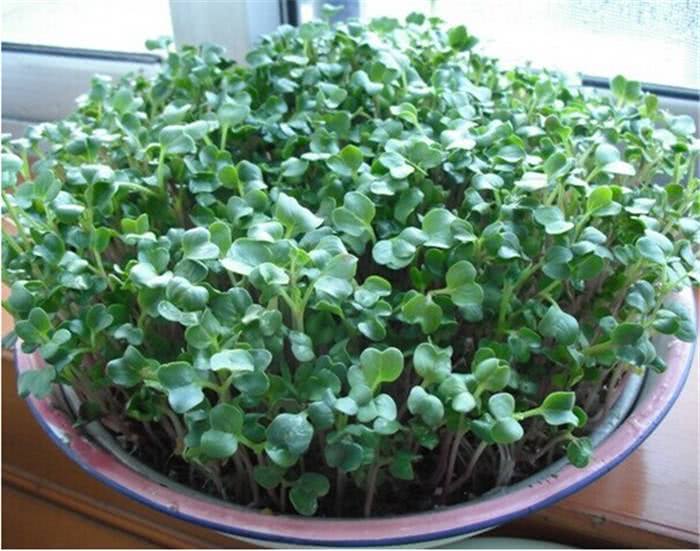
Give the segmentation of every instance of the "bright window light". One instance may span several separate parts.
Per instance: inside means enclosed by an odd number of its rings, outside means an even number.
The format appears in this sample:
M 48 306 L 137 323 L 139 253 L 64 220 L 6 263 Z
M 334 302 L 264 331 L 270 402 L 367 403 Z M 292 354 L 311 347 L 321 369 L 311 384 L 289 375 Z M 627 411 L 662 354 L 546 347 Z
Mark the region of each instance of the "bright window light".
M 136 53 L 147 51 L 144 44 L 147 39 L 173 35 L 169 0 L 126 0 L 112 1 L 78 0 L 2 0 L 3 41 L 35 45 L 117 51 Z
M 360 12 L 363 19 L 381 16 L 403 17 L 412 11 L 438 16 L 451 25 L 463 24 L 480 39 L 479 50 L 484 53 L 499 58 L 505 65 L 520 64 L 531 61 L 533 66 L 555 68 L 565 71 L 605 77 L 623 74 L 628 78 L 653 83 L 692 88 L 700 88 L 700 3 L 696 0 L 527 0 L 388 0 L 383 2 L 360 0 Z

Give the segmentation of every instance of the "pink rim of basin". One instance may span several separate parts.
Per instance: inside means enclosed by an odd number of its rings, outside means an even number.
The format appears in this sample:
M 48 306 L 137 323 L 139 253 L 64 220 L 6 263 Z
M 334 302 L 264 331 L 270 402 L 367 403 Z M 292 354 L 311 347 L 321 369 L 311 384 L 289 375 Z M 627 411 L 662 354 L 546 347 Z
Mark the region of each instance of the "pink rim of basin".
M 643 394 L 627 419 L 596 448 L 593 460 L 585 469 L 578 469 L 568 464 L 555 476 L 551 476 L 525 488 L 484 500 L 416 514 L 368 519 L 329 519 L 265 514 L 249 509 L 183 494 L 159 484 L 132 470 L 76 429 L 67 414 L 53 407 L 50 397 L 40 400 L 28 398 L 30 409 L 42 427 L 57 445 L 86 471 L 109 486 L 142 503 L 178 518 L 236 536 L 291 545 L 325 545 L 358 547 L 400 545 L 439 540 L 469 534 L 496 526 L 546 507 L 581 489 L 602 476 L 622 461 L 646 439 L 666 415 L 682 390 L 693 363 L 695 344 L 672 339 L 664 355 L 668 368 L 661 374 L 649 392 Z M 44 366 L 38 354 L 24 354 L 18 348 L 16 352 L 16 366 L 19 373 Z M 687 288 L 676 298 L 692 312 L 695 308 L 692 292 Z

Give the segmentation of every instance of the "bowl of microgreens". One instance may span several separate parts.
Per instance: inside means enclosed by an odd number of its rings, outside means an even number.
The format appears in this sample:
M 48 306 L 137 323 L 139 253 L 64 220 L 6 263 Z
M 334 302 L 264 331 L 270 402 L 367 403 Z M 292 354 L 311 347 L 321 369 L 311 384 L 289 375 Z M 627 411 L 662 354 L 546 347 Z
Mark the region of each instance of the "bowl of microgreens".
M 700 181 L 693 175 L 699 150 L 692 118 L 668 113 L 636 82 L 616 76 L 606 94 L 587 89 L 559 73 L 529 68 L 500 69 L 496 60 L 475 52 L 476 39 L 462 25 L 448 30 L 436 19 L 413 13 L 403 22 L 391 19 L 283 26 L 260 41 L 243 66 L 226 59 L 217 45 L 173 49 L 165 38 L 148 44 L 165 55 L 155 77 L 133 74 L 116 81 L 97 76 L 73 115 L 61 122 L 38 124 L 21 139 L 2 138 L 3 216 L 12 231 L 3 232 L 3 276 L 11 291 L 3 305 L 17 321 L 5 344 L 16 348 L 19 390 L 54 441 L 88 471 L 120 491 L 170 514 L 238 536 L 277 543 L 360 546 L 434 542 L 477 532 L 543 507 L 597 479 L 632 452 L 668 412 L 689 374 L 695 337 L 694 303 L 689 287 L 699 279 Z

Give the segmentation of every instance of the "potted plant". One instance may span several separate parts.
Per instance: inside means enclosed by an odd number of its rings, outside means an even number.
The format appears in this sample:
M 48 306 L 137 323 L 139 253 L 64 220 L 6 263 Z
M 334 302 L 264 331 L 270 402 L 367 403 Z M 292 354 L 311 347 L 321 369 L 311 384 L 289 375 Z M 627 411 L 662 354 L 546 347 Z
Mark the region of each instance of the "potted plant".
M 298 543 L 367 545 L 435 540 L 492 526 L 564 496 L 601 475 L 640 443 L 667 412 L 687 376 L 696 327 L 687 291 L 674 301 L 666 298 L 698 280 L 699 181 L 694 175 L 698 147 L 692 118 L 668 114 L 637 83 L 616 76 L 608 96 L 585 90 L 558 73 L 522 68 L 501 70 L 495 60 L 473 52 L 476 40 L 462 25 L 445 31 L 438 20 L 412 13 L 403 25 L 394 19 L 280 27 L 248 55 L 246 67 L 231 62 L 213 44 L 173 51 L 165 39 L 150 44 L 167 52 L 161 72 L 152 79 L 133 74 L 115 83 L 97 76 L 73 117 L 35 126 L 21 140 L 3 140 L 3 208 L 16 233 L 3 233 L 3 276 L 12 288 L 4 307 L 14 316 L 20 388 L 44 426 L 66 451 L 97 476 L 138 499 L 189 519 L 244 536 Z M 614 431 L 640 395 L 629 419 Z

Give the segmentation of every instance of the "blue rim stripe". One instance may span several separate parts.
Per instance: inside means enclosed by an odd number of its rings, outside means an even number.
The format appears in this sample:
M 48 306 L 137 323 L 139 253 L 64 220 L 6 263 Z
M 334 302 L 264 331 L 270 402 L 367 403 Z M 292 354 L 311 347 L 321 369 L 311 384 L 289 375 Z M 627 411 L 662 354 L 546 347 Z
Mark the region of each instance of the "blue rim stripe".
M 42 428 L 56 445 L 85 471 L 111 488 L 143 504 L 161 512 L 185 521 L 234 536 L 272 542 L 299 545 L 351 547 L 393 546 L 445 539 L 466 535 L 503 524 L 545 508 L 576 492 L 606 474 L 624 460 L 642 444 L 666 416 L 677 400 L 687 381 L 691 370 L 698 338 L 693 343 L 682 375 L 671 398 L 664 409 L 653 419 L 647 429 L 638 435 L 628 448 L 613 460 L 601 466 L 587 477 L 572 485 L 533 505 L 517 511 L 481 522 L 443 531 L 410 536 L 365 540 L 321 540 L 276 536 L 272 534 L 256 532 L 233 526 L 223 525 L 176 511 L 163 506 L 126 487 L 119 484 L 83 462 L 79 456 L 63 441 L 54 433 L 30 401 L 27 402 L 31 412 Z M 358 520 L 358 528 L 363 520 Z M 15 349 L 15 367 L 17 354 Z M 692 307 L 695 311 L 695 300 Z

